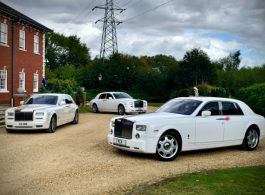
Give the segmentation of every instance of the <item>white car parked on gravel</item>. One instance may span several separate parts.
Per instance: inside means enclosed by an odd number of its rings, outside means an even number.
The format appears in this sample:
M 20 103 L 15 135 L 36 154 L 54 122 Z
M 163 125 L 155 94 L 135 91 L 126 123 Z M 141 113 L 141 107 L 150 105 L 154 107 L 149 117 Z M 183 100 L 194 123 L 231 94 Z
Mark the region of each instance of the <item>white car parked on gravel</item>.
M 104 92 L 106 93 L 101 93 L 96 96 L 95 98 L 90 101 L 90 108 L 91 106 L 93 112 L 96 113 L 100 111 L 105 112 L 117 112 L 121 115 L 123 115 L 126 113 L 131 113 L 135 112 L 142 113 L 146 113 L 147 109 L 147 101 L 144 100 L 134 99 L 128 94 L 123 92 Z
M 112 146 L 119 149 L 135 152 L 148 153 L 154 154 L 158 160 L 168 161 L 175 159 L 181 151 L 195 150 L 240 145 L 245 150 L 251 151 L 256 149 L 259 143 L 259 140 L 265 137 L 265 121 L 264 117 L 256 114 L 243 102 L 235 99 L 207 97 L 191 97 L 189 98 L 176 98 L 169 101 L 156 110 L 156 112 L 140 115 L 116 117 L 110 120 L 110 129 L 108 137 L 108 143 Z
M 6 131 L 9 133 L 15 132 L 17 130 L 30 130 L 47 129 L 46 131 L 50 133 L 55 133 L 56 127 L 67 123 L 72 122 L 73 124 L 77 124 L 79 119 L 78 111 L 78 107 L 75 103 L 71 96 L 66 94 L 56 94 L 52 93 L 50 94 L 34 94 L 27 98 L 25 102 L 21 102 L 22 106 L 11 108 L 5 111 L 5 115 Z

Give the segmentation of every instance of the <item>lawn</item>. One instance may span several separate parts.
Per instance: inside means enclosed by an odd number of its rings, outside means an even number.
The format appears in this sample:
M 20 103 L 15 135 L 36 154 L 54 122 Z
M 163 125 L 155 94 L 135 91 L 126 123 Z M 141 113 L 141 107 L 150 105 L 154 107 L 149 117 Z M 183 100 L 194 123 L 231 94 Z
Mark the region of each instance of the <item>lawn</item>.
M 92 110 L 89 105 L 88 105 L 84 107 L 80 107 L 79 109 L 79 113 L 80 113 L 92 112 Z
M 261 167 L 254 167 L 234 169 L 223 170 L 213 171 L 202 173 L 191 174 L 182 176 L 177 176 L 173 178 L 169 178 L 157 183 L 151 185 L 136 193 L 135 194 L 173 194 L 205 194 L 203 195 L 212 194 L 216 194 L 220 195 L 225 194 L 264 194 L 265 190 L 265 167 L 263 166 Z

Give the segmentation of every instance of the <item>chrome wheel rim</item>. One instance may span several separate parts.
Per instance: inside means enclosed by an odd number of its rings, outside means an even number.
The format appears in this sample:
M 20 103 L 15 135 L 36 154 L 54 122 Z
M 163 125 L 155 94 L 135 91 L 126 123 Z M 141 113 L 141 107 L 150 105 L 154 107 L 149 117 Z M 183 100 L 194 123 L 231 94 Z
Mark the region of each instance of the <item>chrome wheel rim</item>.
M 119 114 L 123 114 L 124 113 L 124 109 L 123 106 L 120 106 L 119 109 Z
M 54 132 L 56 128 L 56 120 L 54 116 L 52 119 L 51 126 L 51 130 Z
M 258 142 L 258 134 L 256 130 L 252 129 L 253 130 L 250 130 L 247 136 L 247 143 L 250 148 L 255 148 L 257 146 Z
M 163 158 L 167 159 L 171 158 L 176 155 L 176 154 L 178 150 L 178 143 L 175 137 L 170 135 L 165 135 L 160 138 L 157 145 L 157 153 Z
M 93 112 L 96 112 L 97 110 L 97 109 L 96 105 L 93 105 Z

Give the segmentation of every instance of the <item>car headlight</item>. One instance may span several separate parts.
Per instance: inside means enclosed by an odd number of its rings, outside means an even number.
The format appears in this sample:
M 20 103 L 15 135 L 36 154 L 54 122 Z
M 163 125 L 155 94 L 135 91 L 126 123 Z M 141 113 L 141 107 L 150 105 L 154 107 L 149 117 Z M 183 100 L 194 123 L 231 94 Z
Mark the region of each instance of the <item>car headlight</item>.
M 44 116 L 44 112 L 38 112 L 34 115 L 37 116 Z
M 146 131 L 146 125 L 136 125 L 136 130 L 139 131 Z
M 133 106 L 133 102 L 129 102 L 129 105 L 132 106 Z
M 7 113 L 7 116 L 14 116 L 14 113 Z
M 115 121 L 111 121 L 111 126 L 114 127 L 115 125 Z
M 144 102 L 144 107 L 147 107 L 147 102 Z

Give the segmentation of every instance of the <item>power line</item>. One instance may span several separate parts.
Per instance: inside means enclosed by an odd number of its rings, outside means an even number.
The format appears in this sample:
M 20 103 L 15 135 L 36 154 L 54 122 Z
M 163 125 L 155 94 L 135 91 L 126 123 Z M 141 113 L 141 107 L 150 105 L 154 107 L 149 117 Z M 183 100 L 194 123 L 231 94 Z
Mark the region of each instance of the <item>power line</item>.
M 164 6 L 164 5 L 169 3 L 170 2 L 174 0 L 171 0 L 158 6 L 152 9 L 142 13 L 133 17 L 123 21 L 124 22 L 128 21 L 140 16 L 145 14 L 158 8 Z
M 89 6 L 93 4 L 92 3 L 93 3 L 97 0 L 94 0 L 94 1 L 87 6 L 76 18 L 71 20 L 67 26 L 63 31 L 66 29 L 67 29 L 71 22 L 77 19 Z

